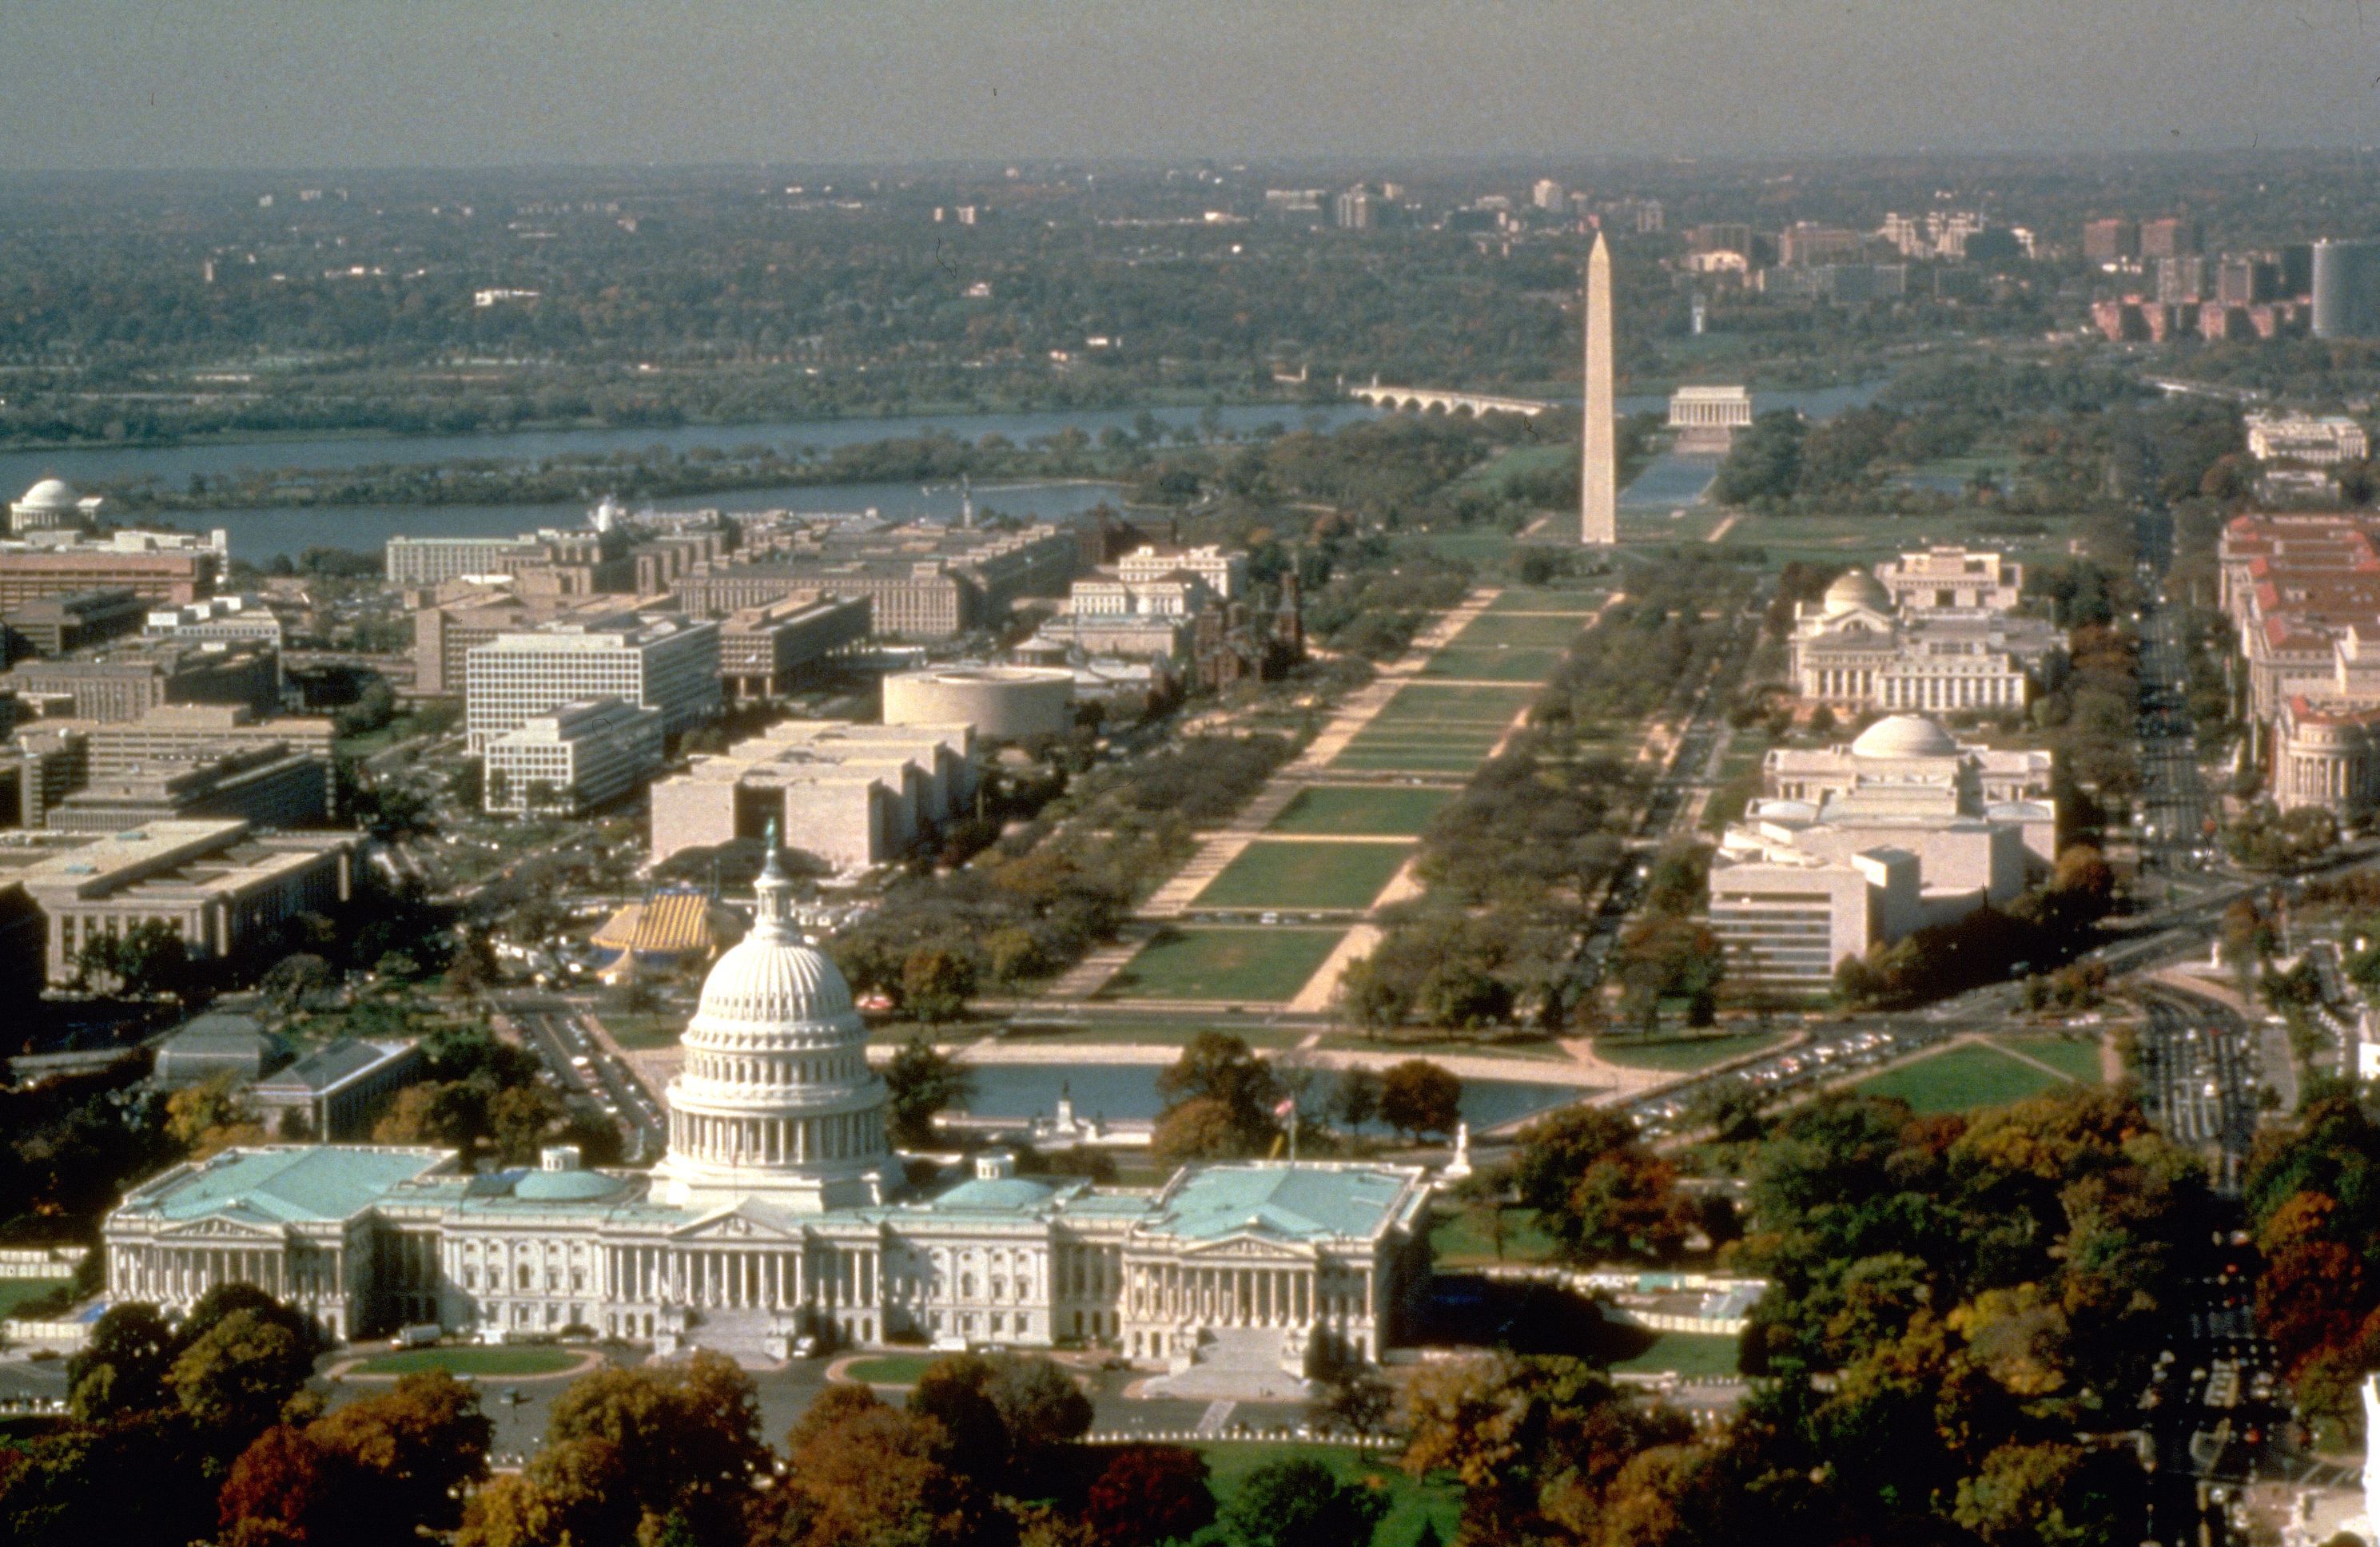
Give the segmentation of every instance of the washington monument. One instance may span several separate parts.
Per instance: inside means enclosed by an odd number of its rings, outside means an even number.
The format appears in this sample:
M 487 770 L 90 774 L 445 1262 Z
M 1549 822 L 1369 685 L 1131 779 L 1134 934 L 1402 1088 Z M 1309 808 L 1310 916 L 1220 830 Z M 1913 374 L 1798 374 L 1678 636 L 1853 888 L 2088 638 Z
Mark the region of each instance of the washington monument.
M 1581 489 L 1581 542 L 1586 546 L 1616 544 L 1616 467 L 1614 430 L 1611 264 L 1607 242 L 1599 230 L 1587 264 L 1585 300 L 1585 410 Z

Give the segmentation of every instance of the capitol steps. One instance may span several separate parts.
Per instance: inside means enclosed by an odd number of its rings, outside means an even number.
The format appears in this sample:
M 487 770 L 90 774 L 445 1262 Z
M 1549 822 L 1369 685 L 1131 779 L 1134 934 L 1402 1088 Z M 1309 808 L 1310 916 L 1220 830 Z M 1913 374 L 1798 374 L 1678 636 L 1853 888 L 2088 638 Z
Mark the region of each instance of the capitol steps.
M 1310 1396 L 1311 1384 L 1282 1368 L 1285 1330 L 1278 1327 L 1217 1327 L 1203 1331 L 1189 1367 L 1149 1382 L 1150 1393 L 1185 1399 L 1250 1401 L 1299 1401 Z

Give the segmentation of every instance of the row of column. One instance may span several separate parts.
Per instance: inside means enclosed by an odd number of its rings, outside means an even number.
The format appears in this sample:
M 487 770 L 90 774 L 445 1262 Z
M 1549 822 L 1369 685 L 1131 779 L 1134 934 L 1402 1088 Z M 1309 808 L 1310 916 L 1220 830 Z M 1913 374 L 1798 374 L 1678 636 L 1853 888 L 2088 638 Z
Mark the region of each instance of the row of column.
M 606 1275 L 613 1299 L 720 1308 L 795 1309 L 814 1301 L 823 1308 L 876 1303 L 880 1274 L 879 1251 L 872 1247 L 848 1251 L 827 1250 L 814 1275 L 808 1252 L 783 1249 L 613 1247 L 606 1250 Z
M 1814 696 L 1836 699 L 1867 699 L 1874 692 L 1874 671 L 1868 668 L 1815 668 L 1810 673 Z
M 2350 764 L 2343 757 L 2291 754 L 2286 760 L 2285 793 L 2305 800 L 2326 802 L 2343 800 L 2356 793 Z
M 1313 1272 L 1307 1269 L 1193 1267 L 1156 1264 L 1145 1269 L 1135 1287 L 1135 1309 L 1142 1316 L 1165 1321 L 1194 1321 L 1212 1326 L 1304 1326 L 1320 1318 L 1369 1315 L 1373 1276 L 1368 1267 L 1362 1272 L 1359 1296 L 1320 1294 Z
M 343 1279 L 344 1253 L 335 1251 L 323 1261 L 328 1270 L 324 1280 L 293 1272 L 282 1249 L 228 1246 L 118 1247 L 109 1277 L 110 1291 L 117 1296 L 164 1303 L 187 1303 L 218 1285 L 236 1282 L 252 1285 L 275 1296 L 335 1294 Z
M 735 1164 L 773 1165 L 869 1157 L 881 1152 L 868 1113 L 838 1113 L 802 1118 L 716 1117 L 695 1112 L 673 1111 L 673 1147 Z
M 2022 702 L 2022 680 L 2010 675 L 1997 674 L 1987 677 L 1955 677 L 1890 678 L 1886 681 L 1885 707 L 1898 709 L 1938 709 L 2018 707 Z

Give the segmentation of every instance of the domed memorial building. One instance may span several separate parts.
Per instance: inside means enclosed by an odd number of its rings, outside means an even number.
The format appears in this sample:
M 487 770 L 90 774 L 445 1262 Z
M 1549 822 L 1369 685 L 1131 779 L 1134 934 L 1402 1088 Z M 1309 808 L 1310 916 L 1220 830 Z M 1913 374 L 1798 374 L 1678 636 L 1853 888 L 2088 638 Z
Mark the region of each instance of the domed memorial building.
M 105 1227 L 107 1298 L 185 1310 L 216 1284 L 247 1281 L 293 1301 L 338 1338 L 425 1322 L 491 1339 L 580 1328 L 674 1351 L 691 1343 L 755 1361 L 784 1358 L 799 1340 L 1041 1348 L 1062 1340 L 1106 1344 L 1146 1364 L 1297 1371 L 1318 1336 L 1367 1358 L 1399 1335 L 1427 1277 L 1427 1173 L 1415 1167 L 1335 1163 L 1248 1163 L 1192 1166 L 1154 1191 L 1018 1178 L 1004 1156 L 978 1157 L 971 1178 L 911 1195 L 886 1135 L 884 1085 L 867 1064 L 865 1029 L 838 969 L 795 933 L 772 837 L 750 934 L 714 963 L 684 1038 L 685 1066 L 667 1089 L 669 1151 L 652 1172 L 587 1169 L 568 1146 L 548 1149 L 539 1168 L 464 1174 L 444 1151 L 382 1146 L 309 1145 L 233 1150 L 176 1167 L 132 1190 Z

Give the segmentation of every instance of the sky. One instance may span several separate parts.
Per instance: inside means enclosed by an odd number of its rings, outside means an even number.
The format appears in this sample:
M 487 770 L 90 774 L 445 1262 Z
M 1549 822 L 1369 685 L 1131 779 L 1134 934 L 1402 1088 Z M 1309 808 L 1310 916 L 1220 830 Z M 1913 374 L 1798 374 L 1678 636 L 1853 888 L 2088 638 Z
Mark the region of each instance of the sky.
M 847 163 L 1075 159 L 1566 157 L 2176 149 L 2380 144 L 2380 0 L 7 0 L 0 8 L 0 170 Z

